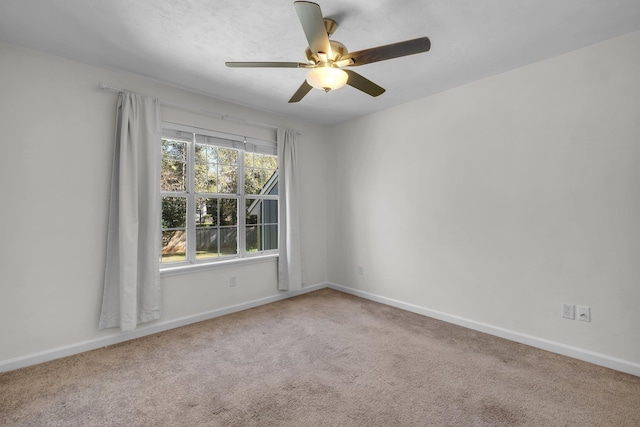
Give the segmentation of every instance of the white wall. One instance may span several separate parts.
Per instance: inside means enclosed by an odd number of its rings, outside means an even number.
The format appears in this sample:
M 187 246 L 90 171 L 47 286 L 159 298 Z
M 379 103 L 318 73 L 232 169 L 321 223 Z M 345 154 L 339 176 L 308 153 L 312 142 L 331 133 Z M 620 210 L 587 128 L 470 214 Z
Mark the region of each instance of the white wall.
M 307 284 L 330 282 L 522 333 L 640 364 L 640 333 L 636 315 L 640 297 L 640 119 L 640 32 L 632 34 L 340 125 L 328 130 L 201 96 L 127 74 L 84 65 L 0 42 L 0 128 L 2 132 L 0 175 L 3 190 L 0 217 L 4 244 L 0 246 L 0 363 L 88 341 L 118 336 L 117 330 L 97 331 L 102 284 L 116 93 L 98 90 L 98 81 L 153 95 L 165 100 L 302 130 L 300 145 L 303 199 L 304 254 Z M 274 262 L 163 278 L 164 322 L 276 295 Z M 261 130 L 166 108 L 162 112 L 166 120 L 258 137 L 269 137 Z M 562 301 L 592 306 L 592 323 L 562 320 L 559 316 Z M 238 287 L 228 288 L 228 276 L 237 275 Z M 357 265 L 364 266 L 364 276 L 357 275 Z M 325 139 L 332 141 L 327 154 Z
M 550 341 L 636 363 L 640 362 L 640 136 L 640 31 L 375 114 L 341 124 L 333 129 L 329 191 L 329 281 L 343 286 Z M 562 320 L 560 316 L 562 302 L 590 305 L 592 312 L 592 323 Z M 364 276 L 357 275 L 357 265 L 364 266 Z
M 0 163 L 2 244 L 0 250 L 0 363 L 66 346 L 117 335 L 117 330 L 98 331 L 97 326 L 101 301 L 110 177 L 112 161 L 116 93 L 99 90 L 99 82 L 148 94 L 175 103 L 301 130 L 299 146 L 302 195 L 303 256 L 307 285 L 326 283 L 326 151 L 322 129 L 302 122 L 245 108 L 197 95 L 138 77 L 81 64 L 0 42 L 0 128 L 2 132 Z M 162 279 L 164 322 L 266 297 L 277 296 L 275 261 L 241 267 L 223 268 Z M 165 107 L 162 114 L 165 120 L 261 138 L 273 137 L 275 132 L 240 125 Z M 228 279 L 231 274 L 237 276 L 238 285 L 230 289 Z

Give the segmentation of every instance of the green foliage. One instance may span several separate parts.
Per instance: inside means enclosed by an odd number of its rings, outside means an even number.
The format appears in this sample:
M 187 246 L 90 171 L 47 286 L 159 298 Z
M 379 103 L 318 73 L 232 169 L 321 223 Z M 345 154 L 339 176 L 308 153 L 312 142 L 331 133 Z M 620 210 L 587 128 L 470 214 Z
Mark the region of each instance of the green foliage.
M 261 194 L 269 181 L 277 170 L 277 159 L 275 156 L 271 156 L 255 153 L 245 153 L 245 186 L 245 194 Z
M 162 147 L 161 183 L 161 191 L 186 191 L 186 175 L 187 171 L 186 162 L 186 143 L 177 141 L 162 140 Z
M 175 228 L 186 228 L 186 205 L 187 201 L 185 197 L 162 197 L 162 229 Z
M 237 150 L 216 147 L 203 144 L 195 144 L 195 191 L 199 193 L 211 193 L 234 194 L 237 192 L 237 183 L 238 179 L 237 172 L 238 153 Z
M 217 228 L 220 233 L 223 227 L 235 227 L 238 223 L 238 215 L 240 207 L 236 198 L 225 198 L 217 195 L 235 195 L 238 191 L 238 150 L 195 143 L 194 173 L 194 191 L 202 195 L 195 200 L 196 225 L 197 229 Z M 187 192 L 187 156 L 188 144 L 185 142 L 162 139 L 161 191 L 170 192 Z M 267 190 L 272 194 L 277 194 L 277 187 L 265 189 L 277 170 L 277 157 L 257 153 L 245 153 L 244 160 L 245 164 L 244 187 L 245 194 L 263 194 Z M 162 197 L 162 229 L 186 229 L 186 212 L 187 200 L 186 196 Z M 220 253 L 235 253 L 237 237 L 225 243 L 224 239 L 219 242 Z M 173 233 L 163 231 L 163 248 L 174 244 L 176 239 Z M 212 241 L 204 245 L 208 248 L 199 256 L 212 256 L 210 245 L 219 246 Z M 185 249 L 179 244 L 171 250 L 173 256 L 185 256 L 180 251 Z

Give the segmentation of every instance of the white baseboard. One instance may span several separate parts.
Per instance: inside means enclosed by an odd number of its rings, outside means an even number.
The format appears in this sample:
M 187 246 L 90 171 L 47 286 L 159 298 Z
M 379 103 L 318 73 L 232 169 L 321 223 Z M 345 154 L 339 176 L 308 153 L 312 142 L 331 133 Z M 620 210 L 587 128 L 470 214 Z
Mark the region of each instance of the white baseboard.
M 271 303 L 327 287 L 339 291 L 457 325 L 531 346 L 637 376 L 640 376 L 640 364 L 551 341 L 445 313 L 329 282 L 306 286 L 300 291 L 284 292 L 280 294 L 213 310 L 195 315 L 158 323 L 145 327 L 141 327 L 133 331 L 106 336 L 11 359 L 0 361 L 0 372 L 5 372 L 96 349 L 202 321 Z
M 5 372 L 57 359 L 100 348 L 168 330 L 252 308 L 282 300 L 327 287 L 326 282 L 308 286 L 304 286 L 302 290 L 283 292 L 279 294 L 209 311 L 190 316 L 157 323 L 147 326 L 143 326 L 128 332 L 117 332 L 111 335 L 56 348 L 11 359 L 0 361 L 0 372 Z
M 548 351 L 634 375 L 640 377 L 640 364 L 583 349 L 578 348 L 494 326 L 422 307 L 412 304 L 329 282 L 328 287 L 332 289 L 405 310 L 475 330 Z

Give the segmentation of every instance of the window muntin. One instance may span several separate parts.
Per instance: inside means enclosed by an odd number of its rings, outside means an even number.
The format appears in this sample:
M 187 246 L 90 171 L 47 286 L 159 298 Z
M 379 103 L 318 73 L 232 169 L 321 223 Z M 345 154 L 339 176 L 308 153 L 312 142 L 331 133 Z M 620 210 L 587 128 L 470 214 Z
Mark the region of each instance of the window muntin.
M 258 144 L 226 139 L 183 130 L 167 128 L 163 129 L 161 186 L 162 202 L 162 252 L 161 263 L 163 267 L 216 261 L 222 259 L 246 257 L 277 252 L 278 223 L 277 158 L 275 154 L 275 144 Z

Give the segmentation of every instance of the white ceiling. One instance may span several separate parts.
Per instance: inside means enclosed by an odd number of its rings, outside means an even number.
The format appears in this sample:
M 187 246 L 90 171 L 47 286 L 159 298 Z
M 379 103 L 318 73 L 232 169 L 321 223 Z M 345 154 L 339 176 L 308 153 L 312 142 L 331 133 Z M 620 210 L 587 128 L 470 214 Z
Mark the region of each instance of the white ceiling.
M 334 18 L 339 26 L 333 37 L 354 51 L 428 35 L 432 44 L 430 52 L 362 66 L 353 69 L 388 90 L 375 99 L 350 87 L 327 93 L 314 89 L 298 104 L 287 104 L 288 100 L 305 78 L 304 69 L 231 69 L 224 66 L 225 61 L 304 61 L 306 39 L 291 0 L 100 0 L 0 0 L 0 39 L 82 62 L 135 73 L 215 97 L 281 114 L 296 116 L 317 124 L 332 124 L 439 92 L 636 30 L 640 30 L 640 0 L 319 0 L 324 16 Z

